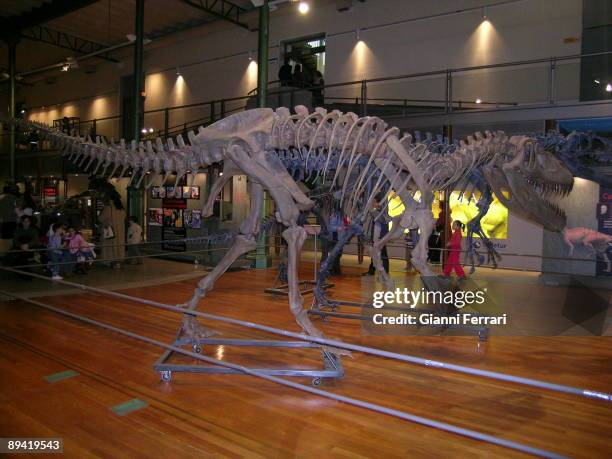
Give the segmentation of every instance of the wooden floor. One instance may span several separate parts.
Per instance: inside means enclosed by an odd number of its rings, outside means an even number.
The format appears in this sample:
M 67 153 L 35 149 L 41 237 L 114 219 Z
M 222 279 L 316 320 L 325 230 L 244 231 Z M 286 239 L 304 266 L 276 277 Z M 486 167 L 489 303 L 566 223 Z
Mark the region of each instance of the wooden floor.
M 519 457 L 514 451 L 339 403 L 249 376 L 176 375 L 170 384 L 162 382 L 151 367 L 163 350 L 18 301 L 0 303 L 0 437 L 64 437 L 66 457 L 175 457 L 374 457 Z M 574 457 L 611 457 L 612 404 L 391 361 L 357 353 L 345 360 L 346 378 L 320 386 L 330 391 Z M 334 320 L 318 324 L 328 337 L 414 355 L 612 393 L 612 340 L 608 337 L 493 337 L 482 347 L 474 337 L 413 337 L 365 336 L 356 322 Z M 273 284 L 274 270 L 226 273 L 200 310 L 298 331 L 284 299 L 264 294 L 263 289 Z M 171 342 L 181 321 L 178 315 L 135 303 L 92 294 L 78 294 L 37 299 L 166 342 Z M 282 365 L 315 366 L 320 363 L 317 350 L 237 351 L 222 346 L 210 351 L 212 356 L 250 365 Z M 196 280 L 185 281 L 125 291 L 129 294 L 173 304 L 183 302 L 191 293 Z M 502 285 L 513 300 L 544 302 L 556 288 L 516 282 Z M 334 297 L 359 300 L 360 277 L 355 269 L 335 280 Z M 216 322 L 210 326 L 222 332 L 224 337 L 272 337 Z M 144 400 L 149 406 L 121 417 L 109 408 L 132 399 Z M 77 376 L 50 384 L 43 377 L 68 370 L 79 372 Z

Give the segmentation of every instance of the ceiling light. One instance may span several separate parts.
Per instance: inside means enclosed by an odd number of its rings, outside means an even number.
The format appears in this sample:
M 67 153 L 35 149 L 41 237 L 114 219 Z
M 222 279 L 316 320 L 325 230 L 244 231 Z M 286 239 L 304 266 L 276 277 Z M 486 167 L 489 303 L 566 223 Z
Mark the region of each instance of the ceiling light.
M 476 104 L 481 104 L 482 102 L 483 101 L 479 98 L 478 97 L 475 101 Z
M 66 63 L 62 65 L 61 70 L 62 71 L 67 72 L 70 68 L 70 64 Z
M 612 84 L 608 83 L 606 86 L 605 90 L 608 92 L 612 92 Z
M 357 41 L 361 41 L 360 34 L 360 29 L 356 29 L 355 34 L 356 39 Z
M 483 21 L 487 21 L 488 19 L 486 6 L 483 6 L 482 11 L 482 19 Z
M 309 12 L 310 8 L 308 2 L 304 1 L 300 1 L 299 5 L 298 6 L 298 11 L 302 14 L 306 14 Z
M 148 132 L 151 133 L 155 132 L 153 131 L 155 130 L 151 127 L 152 128 L 149 128 Z
M 145 128 L 144 127 L 141 131 L 141 133 L 146 134 L 147 133 L 147 129 Z
M 597 84 L 600 84 L 600 80 L 596 79 L 593 81 Z
M 219 176 L 223 176 L 223 172 L 219 172 Z
M 182 74 L 179 67 L 177 67 L 176 74 L 178 76 L 182 76 Z

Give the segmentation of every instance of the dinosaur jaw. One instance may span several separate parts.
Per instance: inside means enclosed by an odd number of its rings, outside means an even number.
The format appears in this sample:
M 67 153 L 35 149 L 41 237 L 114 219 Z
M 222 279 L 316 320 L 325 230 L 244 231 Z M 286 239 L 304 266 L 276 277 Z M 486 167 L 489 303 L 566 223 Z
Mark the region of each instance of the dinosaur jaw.
M 566 216 L 564 210 L 556 203 L 556 199 L 561 198 L 571 191 L 573 185 L 567 181 L 559 182 L 553 182 L 540 178 L 535 178 L 524 173 L 522 169 L 511 164 L 503 165 L 503 171 L 512 194 L 513 198 L 528 216 L 529 219 L 540 224 L 549 231 L 560 232 L 566 227 Z

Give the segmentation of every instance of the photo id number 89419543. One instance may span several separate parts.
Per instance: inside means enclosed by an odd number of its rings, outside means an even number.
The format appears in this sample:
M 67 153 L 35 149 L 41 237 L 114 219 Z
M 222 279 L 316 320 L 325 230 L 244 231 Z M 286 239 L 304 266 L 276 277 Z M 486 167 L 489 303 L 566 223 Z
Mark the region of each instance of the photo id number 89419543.
M 63 438 L 0 438 L 0 453 L 25 453 L 29 454 L 36 453 L 63 453 Z

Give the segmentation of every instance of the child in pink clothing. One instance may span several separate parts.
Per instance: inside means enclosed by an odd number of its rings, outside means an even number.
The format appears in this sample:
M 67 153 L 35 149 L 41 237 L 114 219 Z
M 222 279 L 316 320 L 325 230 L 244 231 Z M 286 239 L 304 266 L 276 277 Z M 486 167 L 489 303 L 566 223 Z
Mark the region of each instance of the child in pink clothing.
M 462 245 L 461 243 L 462 239 L 462 234 L 461 232 L 463 225 L 462 221 L 457 220 L 453 222 L 452 227 L 453 233 L 447 245 L 449 252 L 447 261 L 444 266 L 444 275 L 449 277 L 454 269 L 459 281 L 465 280 L 465 273 L 460 263 L 460 256 Z
M 68 242 L 68 246 L 71 258 L 78 263 L 75 271 L 86 274 L 85 267 L 87 263 L 92 261 L 94 257 L 93 251 L 91 246 L 82 236 L 79 231 L 72 227 L 68 229 L 68 233 L 66 239 Z

